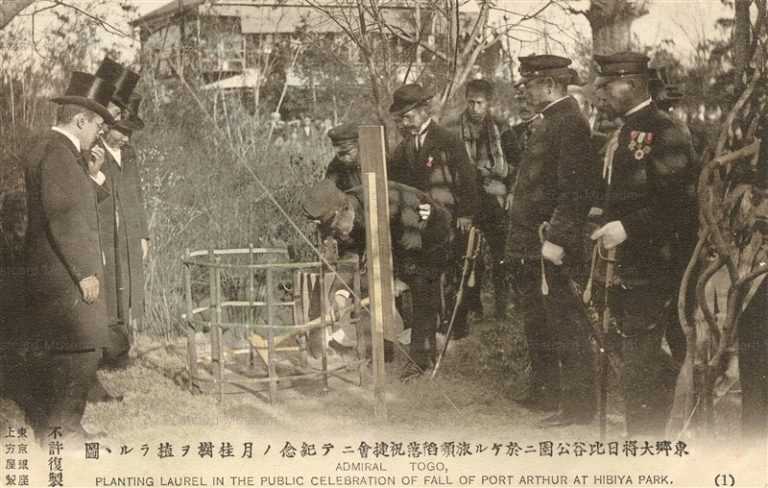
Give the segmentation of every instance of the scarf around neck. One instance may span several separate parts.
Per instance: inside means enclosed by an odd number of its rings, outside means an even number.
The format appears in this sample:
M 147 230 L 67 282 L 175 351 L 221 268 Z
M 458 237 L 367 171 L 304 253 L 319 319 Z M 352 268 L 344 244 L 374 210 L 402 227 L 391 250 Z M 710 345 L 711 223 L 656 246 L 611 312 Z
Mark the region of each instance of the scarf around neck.
M 466 111 L 461 114 L 460 123 L 461 136 L 470 159 L 475 167 L 479 170 L 485 169 L 491 176 L 501 179 L 507 178 L 508 173 L 508 167 L 502 151 L 500 133 L 498 128 L 490 116 L 483 117 L 479 124 L 472 121 Z M 488 143 L 488 161 L 477 161 L 477 150 L 483 134 L 486 135 Z

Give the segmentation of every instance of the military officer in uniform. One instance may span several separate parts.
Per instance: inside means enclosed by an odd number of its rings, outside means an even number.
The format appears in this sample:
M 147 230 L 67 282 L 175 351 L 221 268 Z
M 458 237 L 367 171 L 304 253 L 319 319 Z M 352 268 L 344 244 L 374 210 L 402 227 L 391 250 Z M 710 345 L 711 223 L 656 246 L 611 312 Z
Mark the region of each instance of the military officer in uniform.
M 358 129 L 356 124 L 350 123 L 345 123 L 332 128 L 327 134 L 332 143 L 336 155 L 326 169 L 325 178 L 333 180 L 338 188 L 344 191 L 348 190 L 353 187 L 361 185 L 361 171 L 358 158 Z
M 669 320 L 668 306 L 676 302 L 676 290 L 685 262 L 690 255 L 684 242 L 696 224 L 696 214 L 690 189 L 692 179 L 691 142 L 667 114 L 659 110 L 649 92 L 647 57 L 638 53 L 626 52 L 609 55 L 595 55 L 600 71 L 595 83 L 604 98 L 603 107 L 611 117 L 620 117 L 623 123 L 608 142 L 603 169 L 605 188 L 603 225 L 591 235 L 607 250 L 616 248 L 615 269 L 617 283 L 609 284 L 608 303 L 621 337 L 624 365 L 623 382 L 627 432 L 630 437 L 663 435 L 671 403 L 677 371 L 669 356 L 662 351 L 661 342 L 669 327 L 680 327 L 676 320 Z M 674 347 L 680 342 L 672 340 L 669 345 Z
M 458 132 L 466 148 L 470 161 L 476 169 L 481 193 L 481 209 L 478 215 L 477 225 L 482 232 L 491 254 L 496 318 L 501 319 L 505 318 L 508 295 L 504 257 L 507 233 L 506 200 L 514 173 L 510 168 L 516 169 L 520 155 L 515 133 L 504 125 L 496 122 L 491 112 L 491 105 L 494 101 L 494 85 L 485 79 L 475 79 L 467 83 L 465 90 L 466 108 L 459 118 Z M 477 281 L 471 295 L 481 311 L 480 293 L 484 271 L 483 261 L 481 258 L 477 264 Z
M 429 102 L 433 96 L 417 84 L 407 84 L 395 90 L 390 110 L 404 138 L 387 160 L 389 180 L 402 183 L 422 191 L 451 212 L 454 225 L 462 234 L 468 232 L 480 208 L 480 196 L 476 173 L 469 160 L 464 144 L 454 133 L 436 123 L 431 117 Z M 453 328 L 452 338 L 459 339 L 468 334 L 467 309 L 465 305 L 460 307 Z M 463 238 L 457 235 L 457 245 L 453 252 L 452 268 L 459 268 L 464 253 Z M 447 305 L 446 316 L 450 316 L 451 305 Z
M 439 276 L 447 265 L 453 232 L 450 213 L 426 193 L 400 183 L 389 181 L 388 191 L 394 272 L 396 277 L 407 285 L 411 292 L 413 309 L 411 323 L 412 335 L 409 354 L 410 359 L 401 375 L 402 381 L 408 381 L 428 371 L 432 366 L 435 356 L 436 323 L 440 307 L 440 291 Z M 363 213 L 363 190 L 361 186 L 342 193 L 331 180 L 324 180 L 311 190 L 304 202 L 303 207 L 308 216 L 319 221 L 325 235 L 333 237 L 342 242 L 356 235 L 365 236 L 365 217 Z
M 541 411 L 559 411 L 542 422 L 546 427 L 590 423 L 595 415 L 590 336 L 581 320 L 578 299 L 571 291 L 569 280 L 576 279 L 576 272 L 584 263 L 582 239 L 592 193 L 599 184 L 589 127 L 575 99 L 567 95 L 567 86 L 573 79 L 570 59 L 552 55 L 536 55 L 520 58 L 521 85 L 529 109 L 537 113 L 516 176 L 516 182 L 509 195 L 511 228 L 508 240 L 508 258 L 518 277 L 518 290 L 513 297 L 515 306 L 523 321 L 531 363 L 530 393 L 521 403 L 528 408 Z

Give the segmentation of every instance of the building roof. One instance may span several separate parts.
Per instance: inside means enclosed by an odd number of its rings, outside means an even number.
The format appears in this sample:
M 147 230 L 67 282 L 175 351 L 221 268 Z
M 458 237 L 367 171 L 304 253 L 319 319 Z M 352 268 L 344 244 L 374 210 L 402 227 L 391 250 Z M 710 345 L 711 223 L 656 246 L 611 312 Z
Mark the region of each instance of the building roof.
M 247 88 L 252 88 L 258 85 L 259 77 L 259 72 L 255 69 L 250 68 L 244 70 L 244 72 L 230 77 L 207 84 L 202 87 L 205 90 L 227 90 Z
M 338 26 L 309 4 L 300 0 L 172 0 L 166 4 L 130 22 L 131 26 L 147 28 L 151 31 L 166 24 L 176 16 L 192 12 L 201 12 L 200 6 L 210 8 L 207 15 L 237 16 L 241 18 L 243 23 L 243 33 L 286 33 L 295 31 L 298 26 L 306 24 L 310 29 L 325 32 L 335 32 L 339 30 Z M 398 11 L 413 9 L 413 4 L 404 0 L 389 0 L 385 5 L 384 14 L 394 15 Z M 340 0 L 315 0 L 317 4 L 333 9 L 351 9 L 351 5 Z
M 135 26 L 152 22 L 165 17 L 172 16 L 194 10 L 201 4 L 205 3 L 205 0 L 172 0 L 166 4 L 130 22 L 130 24 Z

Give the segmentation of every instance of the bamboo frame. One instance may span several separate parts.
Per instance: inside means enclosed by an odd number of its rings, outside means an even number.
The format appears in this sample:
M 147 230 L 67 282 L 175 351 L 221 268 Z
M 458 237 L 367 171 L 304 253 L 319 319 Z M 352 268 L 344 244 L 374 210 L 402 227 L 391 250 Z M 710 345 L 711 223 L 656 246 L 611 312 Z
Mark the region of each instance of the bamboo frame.
M 337 266 L 351 269 L 353 273 L 354 302 L 350 306 L 356 311 L 352 321 L 358 331 L 357 357 L 354 361 L 329 369 L 325 328 L 332 319 L 327 295 L 328 285 L 325 280 L 332 275 L 326 272 L 321 262 L 275 263 L 258 263 L 256 257 L 262 255 L 289 256 L 286 249 L 256 248 L 249 244 L 248 248 L 228 249 L 186 250 L 182 259 L 184 267 L 185 312 L 182 316 L 188 326 L 186 341 L 189 387 L 192 392 L 202 383 L 212 384 L 219 402 L 223 402 L 226 386 L 234 386 L 243 391 L 258 392 L 250 387 L 267 383 L 268 400 L 271 404 L 277 401 L 282 379 L 321 378 L 324 393 L 328 391 L 329 376 L 362 385 L 366 363 L 359 320 L 361 307 L 365 306 L 366 300 L 360 301 L 360 264 L 358 258 L 340 260 Z M 248 349 L 227 351 L 223 338 L 224 330 L 243 329 L 267 339 L 266 377 L 250 378 L 239 376 L 227 367 L 226 357 L 247 351 L 252 366 L 257 347 L 252 344 Z M 227 300 L 223 297 L 222 274 L 228 271 L 247 273 L 245 283 L 245 300 Z M 198 374 L 200 358 L 197 350 L 196 335 L 200 331 L 208 331 L 211 343 L 211 364 L 214 378 L 203 378 Z M 306 334 L 318 328 L 323 330 L 322 366 L 320 370 L 309 370 Z M 208 282 L 208 306 L 194 307 L 192 288 L 194 266 L 205 270 Z M 301 355 L 300 372 L 281 377 L 277 374 L 276 353 L 297 350 Z M 309 321 L 309 274 L 320 275 L 321 316 Z M 289 301 L 276 299 L 272 294 L 276 281 L 275 273 L 291 274 L 294 288 Z M 225 321 L 226 310 L 246 308 L 245 322 Z M 256 273 L 264 273 L 267 293 L 264 299 L 257 300 Z M 289 306 L 292 324 L 276 324 L 276 311 Z M 295 337 L 299 346 L 278 347 L 276 341 L 286 337 Z M 255 324 L 257 307 L 265 310 L 267 324 Z M 351 381 L 340 373 L 354 369 L 360 377 L 358 381 Z M 227 263 L 224 258 L 246 256 L 247 264 Z

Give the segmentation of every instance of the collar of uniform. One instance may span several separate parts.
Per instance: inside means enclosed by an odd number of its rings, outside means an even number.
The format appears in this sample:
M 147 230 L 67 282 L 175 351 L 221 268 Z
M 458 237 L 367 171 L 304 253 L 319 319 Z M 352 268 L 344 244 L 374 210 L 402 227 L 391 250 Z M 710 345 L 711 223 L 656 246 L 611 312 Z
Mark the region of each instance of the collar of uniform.
M 119 148 L 116 149 L 110 146 L 107 142 L 102 139 L 103 145 L 104 147 L 110 154 L 119 167 L 122 167 L 122 157 L 121 159 L 122 153 Z
M 53 131 L 61 134 L 68 138 L 76 148 L 78 153 L 81 151 L 81 145 L 79 139 L 75 136 L 69 132 L 62 128 L 54 125 L 51 129 Z
M 650 96 L 649 98 L 634 107 L 625 113 L 624 116 L 625 118 L 644 109 L 648 107 L 652 104 L 653 99 Z
M 547 105 L 541 110 L 539 112 L 543 117 L 544 113 L 544 112 L 548 111 L 557 105 L 561 102 L 571 97 L 567 95 L 551 102 Z

